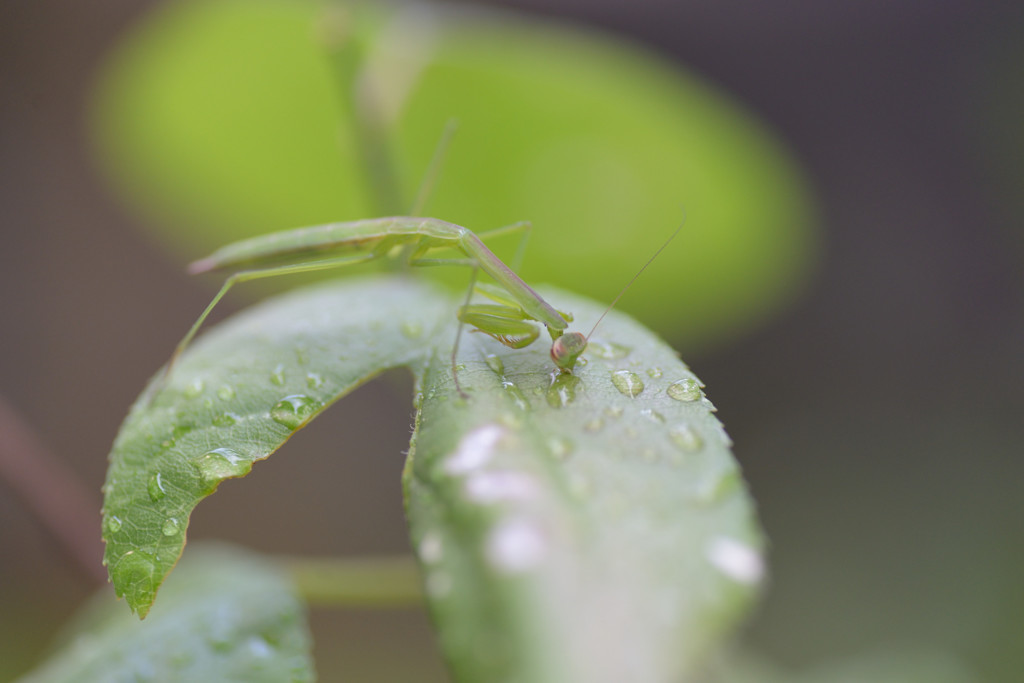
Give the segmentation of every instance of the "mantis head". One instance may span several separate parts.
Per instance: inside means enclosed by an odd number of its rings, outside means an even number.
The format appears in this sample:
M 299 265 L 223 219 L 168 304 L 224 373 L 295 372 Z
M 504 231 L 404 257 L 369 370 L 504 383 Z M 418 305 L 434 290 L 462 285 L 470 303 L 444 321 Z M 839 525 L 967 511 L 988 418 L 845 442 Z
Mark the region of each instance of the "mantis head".
M 578 332 L 569 332 L 555 339 L 552 345 L 550 353 L 552 360 L 561 371 L 571 373 L 576 362 L 587 346 L 587 337 Z

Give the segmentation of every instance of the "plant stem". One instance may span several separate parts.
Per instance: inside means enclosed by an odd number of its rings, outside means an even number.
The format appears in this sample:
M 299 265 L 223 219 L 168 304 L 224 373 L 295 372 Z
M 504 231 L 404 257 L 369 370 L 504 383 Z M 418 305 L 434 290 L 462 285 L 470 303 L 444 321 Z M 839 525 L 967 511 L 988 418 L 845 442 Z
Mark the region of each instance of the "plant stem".
M 422 605 L 421 581 L 415 560 L 408 556 L 387 557 L 333 558 L 288 558 L 284 560 L 285 566 L 291 573 L 301 595 L 306 601 L 315 606 L 385 608 L 402 608 Z
M 0 395 L 0 480 L 6 481 L 28 509 L 40 522 L 62 551 L 93 581 L 100 583 L 106 582 L 106 573 L 101 565 L 102 551 L 99 530 L 99 504 L 83 487 L 81 483 L 65 465 L 48 451 L 27 423 L 4 398 Z

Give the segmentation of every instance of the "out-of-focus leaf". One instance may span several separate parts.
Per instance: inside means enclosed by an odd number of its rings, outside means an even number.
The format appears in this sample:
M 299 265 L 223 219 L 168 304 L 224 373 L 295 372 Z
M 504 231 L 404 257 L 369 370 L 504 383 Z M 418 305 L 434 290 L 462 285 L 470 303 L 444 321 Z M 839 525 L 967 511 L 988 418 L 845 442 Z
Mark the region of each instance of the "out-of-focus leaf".
M 166 385 L 156 393 L 157 376 L 133 407 L 115 441 L 105 487 L 103 536 L 106 543 L 105 560 L 117 594 L 142 616 L 146 614 L 163 579 L 178 560 L 184 545 L 191 510 L 225 479 L 247 475 L 254 462 L 270 455 L 300 428 L 338 398 L 389 367 L 421 364 L 430 350 L 423 340 L 443 320 L 447 327 L 455 309 L 446 296 L 408 280 L 394 279 L 309 290 L 275 299 L 246 312 L 199 339 L 180 359 Z
M 687 72 L 633 46 L 597 34 L 509 14 L 409 6 L 389 20 L 383 10 L 327 11 L 318 2 L 267 0 L 180 0 L 164 4 L 116 49 L 101 77 L 93 120 L 103 164 L 119 189 L 150 218 L 164 241 L 191 256 L 233 239 L 267 231 L 374 215 L 371 186 L 358 157 L 358 138 L 351 116 L 352 69 L 331 70 L 324 34 L 359 42 L 372 67 L 361 72 L 360 93 L 374 93 L 375 123 L 394 139 L 389 153 L 407 201 L 411 201 L 446 121 L 454 117 L 461 123 L 426 212 L 480 231 L 527 219 L 535 225 L 524 267 L 527 280 L 542 279 L 609 301 L 685 215 L 687 224 L 675 248 L 638 283 L 629 305 L 647 324 L 691 348 L 751 327 L 787 301 L 804 277 L 814 250 L 809 201 L 797 166 L 771 134 L 732 101 Z
M 315 678 L 311 654 L 311 642 L 302 605 L 295 595 L 293 585 L 273 567 L 256 555 L 225 548 L 194 547 L 162 594 L 161 603 L 142 624 L 102 591 L 74 620 L 62 644 L 45 664 L 22 679 L 21 683 L 112 683 L 144 681 L 239 681 L 252 682 L 311 681 Z
M 455 392 L 444 356 L 434 358 L 419 386 L 421 406 L 405 479 L 408 514 L 441 644 L 458 681 L 646 682 L 681 680 L 746 610 L 762 578 L 761 539 L 727 437 L 695 377 L 668 346 L 625 316 L 612 314 L 602 323 L 574 375 L 555 374 L 544 344 L 513 352 L 486 338 L 464 344 L 460 381 L 472 397 L 465 401 Z M 547 289 L 548 299 L 572 311 L 583 330 L 602 313 L 598 304 Z

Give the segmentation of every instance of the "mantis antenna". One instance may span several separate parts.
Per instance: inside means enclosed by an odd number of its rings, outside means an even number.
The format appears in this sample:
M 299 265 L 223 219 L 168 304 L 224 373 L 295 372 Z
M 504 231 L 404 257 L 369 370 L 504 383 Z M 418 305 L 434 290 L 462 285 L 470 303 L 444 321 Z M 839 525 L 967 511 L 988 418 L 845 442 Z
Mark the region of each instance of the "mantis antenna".
M 678 234 L 685 223 L 685 214 L 684 218 L 669 237 L 639 270 L 618 294 L 600 316 L 589 333 L 585 336 L 578 332 L 568 332 L 554 340 L 550 352 L 551 358 L 559 368 L 571 368 L 577 358 L 586 348 L 590 338 L 598 326 L 626 292 Z

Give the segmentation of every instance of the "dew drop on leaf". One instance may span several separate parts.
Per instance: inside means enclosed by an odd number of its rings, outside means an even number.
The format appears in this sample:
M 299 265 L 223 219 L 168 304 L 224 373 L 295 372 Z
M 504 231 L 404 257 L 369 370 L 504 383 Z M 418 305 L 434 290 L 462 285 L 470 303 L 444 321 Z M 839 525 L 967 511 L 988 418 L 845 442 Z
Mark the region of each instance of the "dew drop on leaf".
M 583 426 L 584 430 L 589 433 L 594 433 L 598 432 L 603 428 L 604 424 L 603 420 L 600 418 L 593 418 L 585 423 Z
M 525 412 L 530 410 L 530 404 L 522 390 L 514 383 L 506 380 L 507 381 L 503 381 L 502 386 L 506 394 L 510 397 L 517 408 Z
M 118 532 L 122 526 L 122 522 L 120 518 L 111 514 L 104 521 L 103 526 L 105 533 L 110 534 Z
M 315 413 L 320 406 L 319 401 L 304 395 L 298 394 L 284 397 L 273 406 L 270 412 L 271 418 L 276 422 L 293 430 L 299 428 Z
M 195 379 L 186 386 L 183 391 L 183 395 L 187 398 L 196 398 L 201 394 L 204 388 L 204 382 L 200 379 Z
M 631 371 L 625 370 L 612 372 L 611 378 L 613 385 L 624 395 L 635 398 L 643 392 L 644 388 L 644 384 L 639 375 Z
M 607 417 L 616 419 L 620 417 L 624 414 L 624 410 L 622 406 L 609 406 L 604 409 L 604 413 Z
M 662 377 L 662 372 L 661 368 L 657 367 L 652 367 L 647 370 L 647 375 L 653 379 L 657 379 Z
M 269 379 L 271 383 L 277 386 L 283 386 L 285 382 L 285 370 L 283 365 L 279 364 L 270 375 Z
M 491 531 L 486 542 L 485 553 L 492 567 L 502 573 L 513 574 L 524 572 L 533 569 L 543 561 L 547 553 L 547 543 L 541 531 L 535 523 L 520 519 L 513 519 L 501 522 Z
M 594 340 L 588 343 L 587 349 L 593 356 L 604 359 L 620 359 L 629 355 L 631 348 L 614 342 L 608 342 L 600 340 Z
M 552 456 L 559 460 L 566 460 L 571 454 L 573 449 L 573 445 L 571 441 L 562 437 L 550 437 L 547 442 L 548 449 Z
M 223 385 L 217 390 L 217 394 L 220 399 L 225 401 L 233 399 L 235 396 L 235 391 L 232 387 L 227 385 Z
M 225 413 L 214 417 L 212 421 L 213 425 L 220 427 L 226 427 L 234 425 L 237 423 L 236 417 L 230 413 Z
M 686 402 L 690 402 L 698 400 L 702 395 L 699 382 L 695 379 L 691 378 L 685 378 L 670 385 L 666 391 L 670 397 L 676 400 Z
M 657 423 L 665 423 L 665 417 L 659 412 L 655 410 L 648 408 L 640 410 L 640 414 L 650 420 Z
M 320 388 L 323 384 L 323 379 L 319 374 L 311 372 L 307 374 L 306 379 L 307 388 L 314 389 Z
M 151 501 L 156 502 L 165 497 L 166 493 L 161 475 L 158 471 L 150 477 L 147 486 L 147 490 Z
M 500 377 L 504 375 L 504 364 L 501 358 L 493 354 L 488 354 L 485 358 L 486 363 L 491 370 Z
M 165 520 L 161 528 L 161 531 L 163 535 L 168 537 L 177 535 L 180 530 L 180 525 L 177 519 L 171 517 Z
M 422 325 L 417 322 L 412 322 L 408 321 L 401 324 L 401 331 L 403 335 L 410 339 L 417 339 L 421 337 L 423 333 Z
M 687 423 L 684 423 L 670 429 L 669 436 L 673 443 L 682 450 L 688 452 L 697 452 L 703 447 L 704 443 L 703 439 L 697 430 Z
M 439 562 L 443 556 L 443 543 L 441 535 L 434 531 L 428 531 L 423 537 L 418 546 L 419 556 L 422 562 L 426 564 L 433 564 Z
M 559 408 L 567 406 L 575 400 L 577 389 L 580 383 L 580 379 L 575 375 L 564 373 L 559 373 L 552 382 L 546 392 L 546 399 L 549 405 L 554 408 Z
M 243 476 L 251 470 L 252 462 L 247 458 L 228 448 L 217 448 L 201 456 L 196 462 L 196 466 L 203 480 L 208 484 L 215 484 L 227 478 Z

